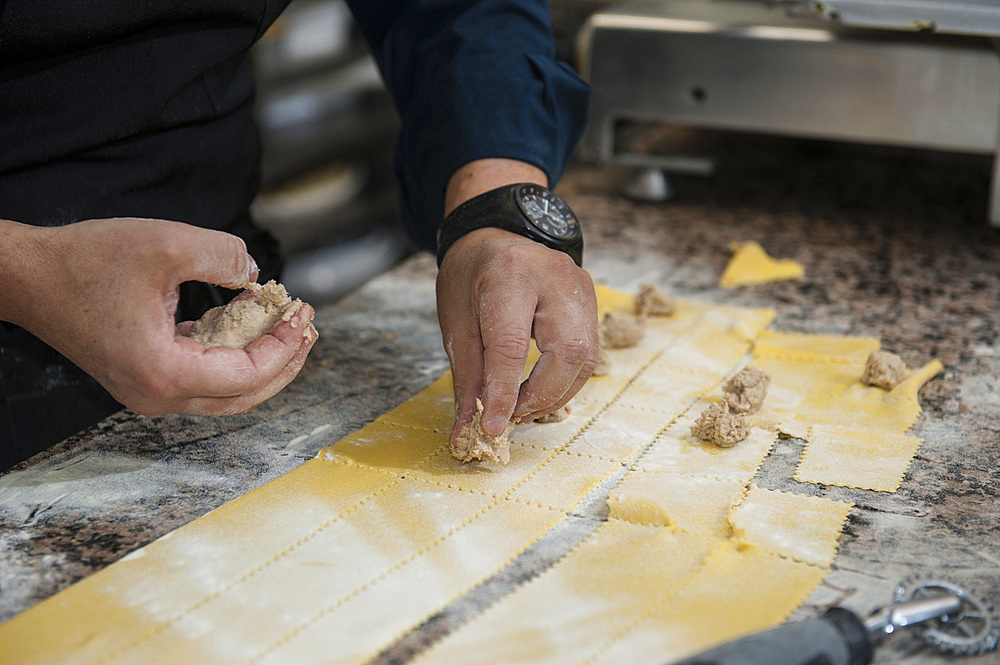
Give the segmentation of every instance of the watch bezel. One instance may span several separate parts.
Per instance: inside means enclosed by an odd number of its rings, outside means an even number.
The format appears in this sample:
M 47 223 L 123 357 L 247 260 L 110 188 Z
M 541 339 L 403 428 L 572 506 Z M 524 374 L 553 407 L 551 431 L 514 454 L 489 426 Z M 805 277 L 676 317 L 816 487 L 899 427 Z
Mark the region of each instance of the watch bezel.
M 530 225 L 531 229 L 550 241 L 559 245 L 570 244 L 582 237 L 582 233 L 579 222 L 569 206 L 557 195 L 543 186 L 530 183 L 522 183 L 514 188 L 513 197 L 518 209 L 524 217 L 525 221 Z M 568 231 L 564 234 L 557 234 L 548 231 L 535 220 L 530 213 L 524 200 L 527 194 L 546 199 L 553 203 L 565 221 Z

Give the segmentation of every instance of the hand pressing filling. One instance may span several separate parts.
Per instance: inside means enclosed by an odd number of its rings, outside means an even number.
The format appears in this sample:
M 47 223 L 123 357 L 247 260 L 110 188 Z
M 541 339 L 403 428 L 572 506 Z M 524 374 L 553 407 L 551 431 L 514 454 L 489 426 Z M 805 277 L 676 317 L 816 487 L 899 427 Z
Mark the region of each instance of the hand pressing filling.
M 464 426 L 456 439 L 450 446 L 451 453 L 457 459 L 463 462 L 469 462 L 475 459 L 482 460 L 490 460 L 505 465 L 510 462 L 509 435 L 514 425 L 510 422 L 502 433 L 496 437 L 489 436 L 482 430 L 481 423 L 483 408 L 482 402 L 477 397 L 476 404 L 477 410 L 470 423 Z

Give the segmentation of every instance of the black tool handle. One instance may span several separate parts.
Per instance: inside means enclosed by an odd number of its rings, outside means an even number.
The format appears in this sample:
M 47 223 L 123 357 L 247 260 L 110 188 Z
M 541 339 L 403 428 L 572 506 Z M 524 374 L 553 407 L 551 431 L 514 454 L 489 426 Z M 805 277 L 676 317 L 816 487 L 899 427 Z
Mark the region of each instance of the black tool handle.
M 872 659 L 873 645 L 864 624 L 858 616 L 844 608 L 831 608 L 820 618 L 785 625 L 736 640 L 680 662 L 674 665 L 868 665 Z

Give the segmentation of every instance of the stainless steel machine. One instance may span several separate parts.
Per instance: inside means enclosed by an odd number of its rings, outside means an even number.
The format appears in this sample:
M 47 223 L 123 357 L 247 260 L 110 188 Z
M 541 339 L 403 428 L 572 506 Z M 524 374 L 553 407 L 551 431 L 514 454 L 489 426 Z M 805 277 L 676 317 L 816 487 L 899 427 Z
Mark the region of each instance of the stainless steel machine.
M 689 173 L 710 173 L 712 162 L 700 156 L 632 154 L 616 150 L 615 134 L 622 121 L 653 121 L 720 130 L 734 130 L 995 155 L 989 214 L 991 224 L 1000 227 L 1000 63 L 995 38 L 1000 35 L 1000 0 L 715 0 L 636 0 L 603 8 L 591 16 L 579 34 L 577 59 L 582 73 L 593 85 L 591 119 L 580 153 L 597 161 L 650 166 Z

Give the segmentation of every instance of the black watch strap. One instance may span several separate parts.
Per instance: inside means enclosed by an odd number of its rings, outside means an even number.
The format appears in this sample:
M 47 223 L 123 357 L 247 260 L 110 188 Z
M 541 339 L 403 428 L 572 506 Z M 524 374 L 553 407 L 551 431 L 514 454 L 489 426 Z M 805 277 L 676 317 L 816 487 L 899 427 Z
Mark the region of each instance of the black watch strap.
M 471 231 L 483 228 L 498 228 L 524 236 L 557 250 L 563 251 L 570 255 L 578 265 L 582 265 L 582 254 L 583 248 L 582 235 L 578 234 L 574 241 L 568 242 L 551 237 L 540 231 L 527 219 L 517 203 L 516 197 L 519 188 L 526 185 L 538 188 L 542 187 L 528 183 L 520 183 L 512 185 L 506 185 L 489 191 L 472 198 L 456 208 L 442 221 L 437 233 L 437 261 L 439 268 L 447 251 L 455 241 Z

